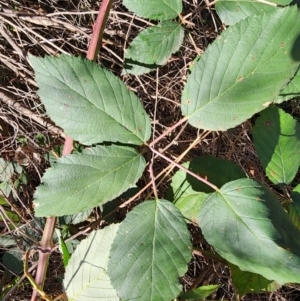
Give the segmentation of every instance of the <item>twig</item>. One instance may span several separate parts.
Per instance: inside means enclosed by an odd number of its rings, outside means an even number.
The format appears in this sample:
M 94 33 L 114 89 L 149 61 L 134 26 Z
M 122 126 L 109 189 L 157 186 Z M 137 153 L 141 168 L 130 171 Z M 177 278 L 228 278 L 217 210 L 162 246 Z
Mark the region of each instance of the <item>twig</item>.
M 210 134 L 210 131 L 206 131 L 197 137 L 181 155 L 175 159 L 175 162 L 178 163 L 182 160 L 189 151 L 193 148 L 203 139 L 209 134 Z M 158 182 L 157 187 L 159 187 L 164 181 L 165 183 L 165 178 L 169 175 L 176 166 L 174 165 L 172 165 L 168 166 L 168 170 L 164 169 L 167 171 L 166 172 L 160 181 Z M 163 153 L 169 146 L 169 145 L 160 152 Z M 149 198 L 149 194 L 146 198 L 147 199 Z M 182 127 L 185 128 L 186 124 Z M 177 139 L 176 137 L 175 139 Z
M 118 209 L 126 207 L 129 204 L 133 201 L 139 196 L 152 185 L 152 182 L 151 181 L 147 184 L 132 197 L 125 202 L 120 205 L 106 215 L 107 216 L 102 217 L 103 220 L 118 210 Z M 202 139 L 211 132 L 206 132 L 202 137 L 198 137 L 190 146 L 186 152 L 185 152 L 179 157 L 175 160 L 175 162 L 179 162 L 189 150 L 193 147 Z M 184 168 L 180 165 L 170 165 L 160 172 L 154 179 L 155 180 L 156 180 L 161 177 L 161 176 L 167 172 L 169 173 L 175 166 L 181 166 L 178 168 Z M 162 181 L 161 181 L 157 184 L 160 185 Z M 87 230 L 83 231 L 85 232 L 89 231 Z M 148 195 L 147 199 L 149 197 Z M 82 232 L 81 232 L 82 234 L 84 233 Z
M 0 33 L 12 47 L 19 55 L 21 57 L 24 59 L 25 59 L 25 57 L 22 51 L 19 46 L 15 43 L 8 33 L 4 26 L 3 27 L 3 22 L 1 22 L 0 27 Z
M 6 294 L 3 298 L 2 301 L 8 301 L 10 296 L 14 291 L 15 290 L 18 288 L 21 283 L 26 277 L 25 273 L 24 275 L 20 277 L 20 278 L 17 282 Z M 28 269 L 27 270 L 28 273 L 30 273 L 36 268 L 37 264 L 36 262 L 34 265 L 33 265 Z
M 6 224 L 6 227 L 11 235 L 14 237 L 14 233 L 13 235 L 11 228 L 12 225 L 14 228 L 14 229 L 19 231 L 22 235 L 23 236 L 30 240 L 34 243 L 37 244 L 37 241 L 36 241 L 25 232 L 20 229 L 20 227 L 17 227 L 17 226 L 13 221 L 8 215 L 4 209 L 2 205 L 0 205 L 0 215 L 3 215 L 5 218 L 2 217 L 3 222 Z M 9 221 L 11 226 L 10 225 L 10 228 L 7 224 L 7 221 Z M 18 211 L 18 215 L 22 217 L 22 216 Z M 13 205 L 12 207 L 15 209 L 15 208 Z
M 44 292 L 41 286 L 38 285 L 33 278 L 30 273 L 30 270 L 28 270 L 28 262 L 29 252 L 33 249 L 41 249 L 38 247 L 28 249 L 25 253 L 24 262 L 24 276 L 26 276 L 29 281 L 34 289 L 39 293 L 42 298 L 43 299 L 47 301 L 57 301 L 63 299 L 63 300 L 67 300 L 66 297 L 65 293 L 64 293 L 53 299 Z
M 228 265 L 228 262 L 223 258 L 220 255 L 212 253 L 208 251 L 202 249 L 194 248 L 193 250 L 193 254 L 196 255 L 207 258 L 213 260 L 217 261 L 225 265 Z
M 183 170 L 187 173 L 189 174 L 200 181 L 209 186 L 216 191 L 219 191 L 219 188 L 213 184 L 211 183 L 206 179 L 196 174 L 184 167 L 172 160 L 167 157 L 156 150 L 152 147 L 150 147 L 151 151 L 153 152 L 167 161 L 179 168 Z
M 15 109 L 20 113 L 25 116 L 35 121 L 46 128 L 50 131 L 55 134 L 57 134 L 64 138 L 66 137 L 66 136 L 61 129 L 51 124 L 44 120 L 40 117 L 35 114 L 28 109 L 23 106 L 18 102 L 12 99 L 6 95 L 4 93 L 0 92 L 0 99 L 2 102 Z
M 156 90 L 155 97 L 156 95 L 155 102 L 154 111 L 153 126 L 153 130 L 152 139 L 153 141 L 155 137 L 156 125 L 157 108 L 158 98 L 158 67 L 156 70 Z M 158 195 L 155 182 L 153 168 L 154 159 L 154 155 L 152 152 L 151 157 L 151 158 L 149 166 L 149 173 L 152 184 L 153 191 L 154 193 L 155 199 L 158 199 Z
M 174 130 L 177 127 L 183 123 L 189 118 L 185 117 L 184 117 L 175 124 L 167 129 L 164 133 L 150 143 L 149 145 L 150 149 L 152 147 L 159 141 L 164 137 Z

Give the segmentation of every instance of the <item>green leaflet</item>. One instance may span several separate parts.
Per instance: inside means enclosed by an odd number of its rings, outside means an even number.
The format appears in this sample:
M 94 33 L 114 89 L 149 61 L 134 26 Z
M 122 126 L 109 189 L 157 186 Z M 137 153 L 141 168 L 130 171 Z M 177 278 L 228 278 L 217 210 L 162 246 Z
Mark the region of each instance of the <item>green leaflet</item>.
M 196 301 L 203 300 L 214 292 L 219 288 L 219 285 L 208 285 L 204 286 L 201 286 L 191 291 L 189 291 L 180 295 L 181 298 L 188 301 Z
M 38 58 L 31 56 L 29 57 L 34 69 L 37 83 L 39 87 L 38 94 L 46 108 L 47 113 L 56 124 L 64 129 L 69 136 L 83 144 L 90 145 L 107 141 L 114 142 L 119 142 L 129 144 L 141 145 L 150 138 L 151 126 L 149 117 L 142 106 L 135 94 L 128 90 L 124 83 L 118 78 L 110 72 L 92 62 L 82 58 L 65 55 L 62 55 L 58 58 L 52 57 Z
M 178 170 L 175 174 L 172 179 L 170 195 L 169 199 L 175 203 L 175 205 L 185 217 L 193 221 L 197 221 L 202 204 L 208 193 L 213 191 L 211 188 L 204 184 L 182 170 Z M 212 183 L 219 187 L 230 181 L 245 177 L 246 176 L 239 166 L 233 162 L 210 156 L 195 157 L 192 161 L 182 164 L 182 165 L 197 174 L 208 179 Z
M 141 176 L 145 167 L 145 161 L 143 157 L 133 149 L 129 147 L 119 146 L 111 145 L 113 146 L 99 146 L 87 149 L 81 154 L 70 155 L 59 159 L 51 168 L 47 170 L 42 179 L 43 184 L 38 187 L 34 196 L 35 212 L 36 216 L 60 216 L 78 213 L 103 204 L 115 198 L 134 185 Z
M 281 284 L 299 281 L 300 265 L 300 235 L 298 230 L 293 224 L 290 218 L 277 199 L 275 195 L 262 185 L 251 179 L 242 179 L 226 183 L 219 191 L 212 194 L 207 197 L 201 209 L 199 219 L 199 225 L 208 243 L 212 245 L 218 253 L 221 256 L 231 263 L 238 266 L 241 270 L 259 274 L 269 280 L 273 280 Z
M 107 274 L 107 264 L 109 257 L 110 248 L 119 226 L 114 224 L 104 228 L 105 229 L 94 231 L 87 238 L 81 241 L 68 263 L 64 279 L 64 285 L 69 301 L 75 301 L 99 300 L 108 301 L 119 301 L 116 291 L 112 287 L 109 277 Z
M 280 103 L 300 96 L 300 76 L 299 69 L 294 77 L 280 93 L 280 94 L 275 102 L 276 103 Z
M 288 213 L 293 223 L 298 229 L 300 232 L 300 185 L 297 185 L 293 190 L 291 194 L 292 202 L 288 204 Z
M 125 65 L 122 74 L 131 73 L 129 74 L 140 75 L 149 72 L 159 66 L 165 64 L 172 54 L 178 51 L 182 44 L 184 36 L 184 28 L 179 24 L 172 21 L 163 21 L 157 25 L 146 29 L 139 33 L 139 34 L 132 42 L 130 46 L 125 53 Z
M 140 17 L 144 18 L 148 18 L 154 20 L 167 20 L 176 18 L 180 14 L 182 10 L 182 0 L 154 0 L 150 1 L 146 0 L 123 0 L 123 4 L 128 10 L 133 12 Z
M 225 130 L 235 127 L 266 107 L 272 102 L 276 100 L 280 91 L 289 80 L 294 76 L 299 64 L 295 59 L 299 60 L 296 56 L 294 49 L 294 44 L 300 32 L 300 21 L 297 7 L 289 7 L 266 14 L 256 15 L 246 19 L 231 27 L 221 34 L 207 50 L 193 68 L 187 82 L 182 95 L 181 107 L 183 115 L 187 116 L 190 124 L 198 128 L 209 130 Z
M 254 145 L 261 163 L 269 179 L 275 184 L 290 184 L 294 178 L 298 170 L 300 163 L 300 126 L 296 120 L 292 116 L 276 106 L 271 106 L 262 112 L 260 116 L 256 121 L 253 131 L 253 135 Z
M 216 11 L 220 18 L 222 22 L 228 25 L 233 25 L 242 20 L 248 17 L 256 14 L 260 14 L 263 12 L 270 12 L 276 9 L 281 9 L 275 6 L 279 4 L 282 5 L 287 5 L 292 1 L 288 0 L 283 0 L 275 1 L 270 0 L 269 3 L 259 1 L 255 0 L 218 0 L 215 5 Z M 273 2 L 274 6 L 271 5 Z
M 151 301 L 169 301 L 178 296 L 182 289 L 178 278 L 184 275 L 191 257 L 192 248 L 186 223 L 177 208 L 171 203 L 165 200 L 154 200 L 144 202 L 133 209 L 121 224 L 111 248 L 111 256 L 108 265 L 108 273 L 115 289 L 122 300 Z
M 258 274 L 240 270 L 238 267 L 230 264 L 229 266 L 231 271 L 232 279 L 233 284 L 238 291 L 241 297 L 248 293 L 255 293 L 270 292 L 278 290 L 281 286 L 277 283 L 275 281 L 269 280 Z

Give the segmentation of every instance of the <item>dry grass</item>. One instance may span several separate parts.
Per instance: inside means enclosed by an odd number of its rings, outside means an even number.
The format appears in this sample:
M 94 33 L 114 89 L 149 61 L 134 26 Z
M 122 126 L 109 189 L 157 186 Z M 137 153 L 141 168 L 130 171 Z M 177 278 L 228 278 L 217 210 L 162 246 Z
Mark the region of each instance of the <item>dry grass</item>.
M 16 238 L 23 238 L 23 229 L 34 220 L 32 205 L 33 192 L 40 181 L 41 176 L 49 164 L 43 155 L 63 143 L 63 134 L 47 117 L 36 93 L 37 88 L 32 69 L 26 59 L 28 53 L 40 56 L 51 55 L 56 56 L 62 53 L 85 56 L 100 1 L 75 0 L 71 1 L 56 1 L 44 0 L 38 1 L 16 0 L 0 2 L 0 157 L 10 161 L 15 160 L 24 165 L 24 169 L 30 180 L 16 192 L 16 197 L 9 197 L 10 206 L 20 215 L 21 225 L 13 232 L 4 222 L 0 223 L 1 235 L 12 235 Z M 174 55 L 166 65 L 156 71 L 138 77 L 130 75 L 123 76 L 124 83 L 140 97 L 155 126 L 154 137 L 158 137 L 168 127 L 181 119 L 180 104 L 181 92 L 186 81 L 190 64 L 197 55 L 202 53 L 221 31 L 222 26 L 213 9 L 208 9 L 205 1 L 195 0 L 184 0 L 184 15 L 191 14 L 187 19 L 185 41 L 179 52 Z M 248 176 L 269 184 L 260 165 L 252 144 L 252 123 L 248 121 L 231 131 L 224 133 L 205 133 L 187 125 L 182 125 L 155 146 L 161 150 L 170 158 L 177 159 L 199 135 L 205 137 L 183 157 L 181 163 L 199 155 L 212 155 L 231 160 L 239 164 Z M 123 65 L 124 50 L 136 35 L 150 23 L 129 14 L 119 0 L 114 3 L 104 36 L 104 43 L 97 61 L 119 76 Z M 210 298 L 222 300 L 233 300 L 233 291 L 228 269 L 223 265 L 195 255 L 188 272 L 182 280 L 185 288 L 208 284 L 220 284 L 220 289 Z M 59 253 L 53 253 L 50 261 L 46 291 L 57 296 L 61 290 L 61 280 L 64 271 Z M 243 300 L 300 300 L 300 289 L 293 286 L 287 287 L 275 293 L 246 296 Z M 31 292 L 30 286 L 24 280 L 7 300 L 29 300 Z M 191 231 L 194 244 L 204 249 L 210 249 L 197 228 L 191 225 Z M 154 166 L 155 175 L 167 167 L 168 163 L 158 159 Z M 164 196 L 169 184 L 169 176 L 158 189 L 159 196 Z M 37 240 L 41 234 L 41 227 L 30 226 Z M 139 184 L 143 186 L 151 180 L 146 172 Z M 126 211 L 132 209 L 133 203 L 124 210 L 119 212 L 117 217 L 122 219 Z M 22 254 L 28 245 L 18 241 L 19 250 Z M 38 138 L 43 134 L 43 144 Z M 135 202 L 141 202 L 145 195 Z M 0 266 L 0 276 L 4 272 Z M 34 265 L 35 257 L 30 264 Z M 153 193 L 148 189 L 147 194 Z

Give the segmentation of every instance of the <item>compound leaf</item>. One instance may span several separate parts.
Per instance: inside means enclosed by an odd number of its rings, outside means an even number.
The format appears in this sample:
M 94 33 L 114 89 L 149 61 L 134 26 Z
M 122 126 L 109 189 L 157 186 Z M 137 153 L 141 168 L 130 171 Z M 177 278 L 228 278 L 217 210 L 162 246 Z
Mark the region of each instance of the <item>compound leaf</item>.
M 279 4 L 282 5 L 287 5 L 292 1 L 288 0 L 280 0 L 275 2 L 274 0 L 267 1 L 253 0 L 218 0 L 215 5 L 216 11 L 222 22 L 228 25 L 232 25 L 246 18 L 255 14 L 260 14 L 263 12 L 269 12 L 279 8 L 275 7 Z
M 271 106 L 262 112 L 260 117 L 256 121 L 253 133 L 254 145 L 261 163 L 269 179 L 275 184 L 290 184 L 297 172 L 300 164 L 300 126 L 296 120 L 289 114 L 275 106 Z
M 254 114 L 264 109 L 272 102 L 276 100 L 280 91 L 284 86 L 294 75 L 298 67 L 296 48 L 299 43 L 300 20 L 297 7 L 287 7 L 267 14 L 255 15 L 246 19 L 231 27 L 221 34 L 207 50 L 193 68 L 187 82 L 182 95 L 181 108 L 183 113 L 194 127 L 210 130 L 225 130 L 232 128 L 248 119 Z
M 74 214 L 103 204 L 115 198 L 132 186 L 141 176 L 145 167 L 145 161 L 143 157 L 133 149 L 129 147 L 119 146 L 111 145 L 113 146 L 99 146 L 84 150 L 82 154 L 75 154 L 63 157 L 58 159 L 57 163 L 47 170 L 42 179 L 43 184 L 38 187 L 35 193 L 35 210 L 36 216 L 60 216 Z
M 251 179 L 240 179 L 226 184 L 217 192 L 209 195 L 206 199 L 201 209 L 199 219 L 199 224 L 206 239 L 223 258 L 237 266 L 243 271 L 248 271 L 253 273 L 257 273 L 269 280 L 273 280 L 281 284 L 299 281 L 300 265 L 300 235 L 298 230 L 293 224 L 290 218 L 277 199 L 275 195 L 262 185 Z
M 179 24 L 172 21 L 163 21 L 157 25 L 146 29 L 139 33 L 139 34 L 132 42 L 130 46 L 125 53 L 125 64 L 123 74 L 130 73 L 130 74 L 139 75 L 149 72 L 159 66 L 165 64 L 172 54 L 179 50 L 184 38 L 184 28 Z
M 153 1 L 145 0 L 123 0 L 123 4 L 129 11 L 134 12 L 137 16 L 154 20 L 167 20 L 176 18 L 180 14 L 182 10 L 182 0 L 151 0 Z
M 112 242 L 116 234 L 119 225 L 113 224 L 101 230 L 95 231 L 89 234 L 88 238 L 81 241 L 68 263 L 65 274 L 64 281 L 64 285 L 69 301 L 103 300 L 104 301 L 119 301 L 116 291 L 115 291 L 107 274 L 107 263 Z
M 124 83 L 110 72 L 90 61 L 82 58 L 65 55 L 62 55 L 58 58 L 53 57 L 37 58 L 30 55 L 30 61 L 34 68 L 36 80 L 39 86 L 38 94 L 46 108 L 47 113 L 56 124 L 64 129 L 69 136 L 83 144 L 89 145 L 106 141 L 126 143 L 139 145 L 148 140 L 150 136 L 151 127 L 149 118 L 135 94 L 128 90 Z
M 111 249 L 111 257 L 108 266 L 108 273 L 111 279 L 113 285 L 122 300 L 151 301 L 168 301 L 178 296 L 182 289 L 178 278 L 184 275 L 191 257 L 192 248 L 189 233 L 183 217 L 173 204 L 165 200 L 157 200 L 155 201 L 146 201 L 134 208 L 127 216 L 120 226 Z

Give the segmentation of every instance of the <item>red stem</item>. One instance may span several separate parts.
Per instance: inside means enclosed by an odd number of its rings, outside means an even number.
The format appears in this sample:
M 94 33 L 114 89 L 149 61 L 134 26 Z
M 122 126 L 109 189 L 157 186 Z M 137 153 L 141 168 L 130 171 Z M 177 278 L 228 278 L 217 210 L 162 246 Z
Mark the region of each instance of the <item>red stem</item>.
M 40 243 L 39 258 L 35 281 L 42 288 L 43 288 L 46 276 L 50 254 L 53 247 L 53 235 L 55 228 L 56 221 L 56 217 L 48 217 L 46 221 L 45 230 L 44 228 L 42 239 Z M 96 60 L 97 55 L 99 50 L 101 46 L 103 34 L 106 23 L 109 16 L 109 12 L 112 5 L 113 0 L 103 0 L 101 4 L 97 18 L 93 28 L 93 32 L 92 36 L 87 53 L 86 58 L 93 61 Z M 71 154 L 73 147 L 73 142 L 72 138 L 67 136 L 64 143 L 63 156 Z M 32 294 L 31 301 L 37 301 L 39 298 L 39 293 L 34 289 Z
M 100 7 L 98 16 L 97 17 L 96 21 L 93 27 L 93 35 L 91 39 L 87 53 L 86 58 L 93 61 L 96 60 L 97 55 L 102 43 L 102 39 L 104 30 L 107 20 L 109 16 L 109 12 L 111 8 L 113 0 L 103 0 Z

